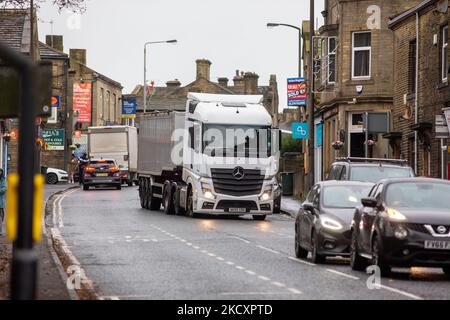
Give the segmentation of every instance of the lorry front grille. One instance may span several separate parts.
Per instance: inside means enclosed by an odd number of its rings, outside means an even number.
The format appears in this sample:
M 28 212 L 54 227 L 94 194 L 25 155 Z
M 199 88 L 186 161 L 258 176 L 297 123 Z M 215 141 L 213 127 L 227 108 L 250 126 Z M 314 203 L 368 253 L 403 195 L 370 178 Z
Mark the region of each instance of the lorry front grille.
M 237 180 L 233 174 L 236 169 L 211 169 L 212 180 L 215 192 L 221 194 L 235 196 L 241 196 L 256 195 L 260 193 L 261 191 L 264 179 L 264 173 L 260 170 L 248 169 L 244 169 L 243 173 L 243 177 Z

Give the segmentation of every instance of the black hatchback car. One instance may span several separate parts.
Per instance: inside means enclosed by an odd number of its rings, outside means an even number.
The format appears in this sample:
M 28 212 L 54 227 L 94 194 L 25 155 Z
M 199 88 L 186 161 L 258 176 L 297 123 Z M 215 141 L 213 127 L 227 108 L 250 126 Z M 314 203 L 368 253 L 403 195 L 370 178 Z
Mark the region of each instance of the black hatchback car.
M 116 188 L 117 190 L 121 190 L 121 183 L 120 170 L 115 161 L 111 159 L 91 159 L 87 165 L 83 170 L 83 190 L 89 190 L 90 187 L 96 187 L 100 186 L 109 187 L 111 186 Z
M 379 267 L 383 276 L 389 275 L 392 267 L 441 267 L 445 274 L 450 276 L 450 181 L 425 178 L 411 178 L 409 179 L 392 179 L 382 180 L 373 187 L 368 198 L 361 199 L 362 205 L 356 209 L 352 225 L 351 266 L 353 270 L 364 270 L 369 262 Z
M 298 258 L 306 258 L 310 250 L 312 253 L 312 259 L 314 263 L 321 263 L 325 262 L 326 256 L 348 256 L 350 244 L 350 228 L 355 208 L 360 203 L 360 199 L 367 196 L 373 185 L 372 183 L 345 181 L 325 181 L 317 184 L 313 187 L 302 206 L 297 217 L 295 225 L 295 253 Z

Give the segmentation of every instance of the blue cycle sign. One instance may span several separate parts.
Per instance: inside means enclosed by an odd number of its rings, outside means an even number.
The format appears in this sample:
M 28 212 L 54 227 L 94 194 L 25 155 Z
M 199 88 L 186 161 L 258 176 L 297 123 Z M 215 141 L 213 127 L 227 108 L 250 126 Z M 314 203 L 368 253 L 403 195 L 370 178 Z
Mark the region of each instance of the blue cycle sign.
M 308 139 L 309 137 L 309 127 L 308 123 L 304 122 L 300 123 L 301 122 L 295 122 L 293 123 L 292 124 L 292 138 L 295 139 Z

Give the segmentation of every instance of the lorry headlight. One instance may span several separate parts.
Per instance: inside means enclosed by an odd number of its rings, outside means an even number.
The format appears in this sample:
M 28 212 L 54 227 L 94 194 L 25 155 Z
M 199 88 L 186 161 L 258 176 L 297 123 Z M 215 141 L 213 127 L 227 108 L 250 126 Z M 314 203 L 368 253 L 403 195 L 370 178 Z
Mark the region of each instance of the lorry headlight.
M 202 183 L 202 192 L 204 197 L 208 199 L 215 199 L 215 196 L 213 195 L 211 187 L 207 184 Z
M 265 201 L 269 200 L 271 196 L 271 192 L 264 192 L 260 198 L 261 201 Z

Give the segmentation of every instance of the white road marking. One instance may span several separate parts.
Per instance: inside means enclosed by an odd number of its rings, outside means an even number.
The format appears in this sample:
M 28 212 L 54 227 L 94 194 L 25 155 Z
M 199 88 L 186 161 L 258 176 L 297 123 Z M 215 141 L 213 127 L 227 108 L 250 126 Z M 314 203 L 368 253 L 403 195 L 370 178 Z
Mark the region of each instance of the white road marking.
M 294 288 L 288 288 L 288 290 L 295 294 L 302 294 L 302 292 Z
M 282 283 L 275 281 L 271 282 L 272 284 L 278 287 L 286 287 L 286 285 Z
M 255 272 L 250 270 L 246 270 L 245 272 L 250 275 L 256 275 L 256 273 Z
M 225 259 L 221 257 L 216 257 L 216 259 L 220 261 L 224 261 Z
M 234 264 L 234 262 L 228 261 L 225 263 L 231 266 L 235 265 Z
M 354 280 L 359 280 L 360 278 L 344 273 L 331 269 L 326 269 L 328 272 L 338 275 Z
M 260 278 L 258 279 L 265 281 L 270 281 L 271 279 L 267 277 L 261 275 L 257 277 Z
M 279 252 L 263 246 L 261 245 L 257 245 L 257 247 L 261 249 L 275 254 L 279 254 Z
M 238 296 L 257 295 L 286 295 L 289 293 L 283 292 L 223 292 L 225 293 L 220 293 L 220 295 L 229 296 L 235 295 Z M 300 293 L 301 295 L 301 292 Z
M 299 259 L 289 256 L 288 255 L 288 259 L 304 264 L 311 266 L 316 266 L 316 264 L 312 263 Z
M 245 268 L 241 266 L 235 266 L 235 268 L 241 270 L 245 270 Z
M 237 236 L 233 236 L 230 238 L 234 238 L 248 244 L 252 243 L 251 242 L 247 240 Z
M 401 290 L 390 287 L 384 285 L 380 285 L 381 288 L 386 290 L 392 292 L 408 297 L 415 300 L 425 300 L 421 297 L 407 292 Z

